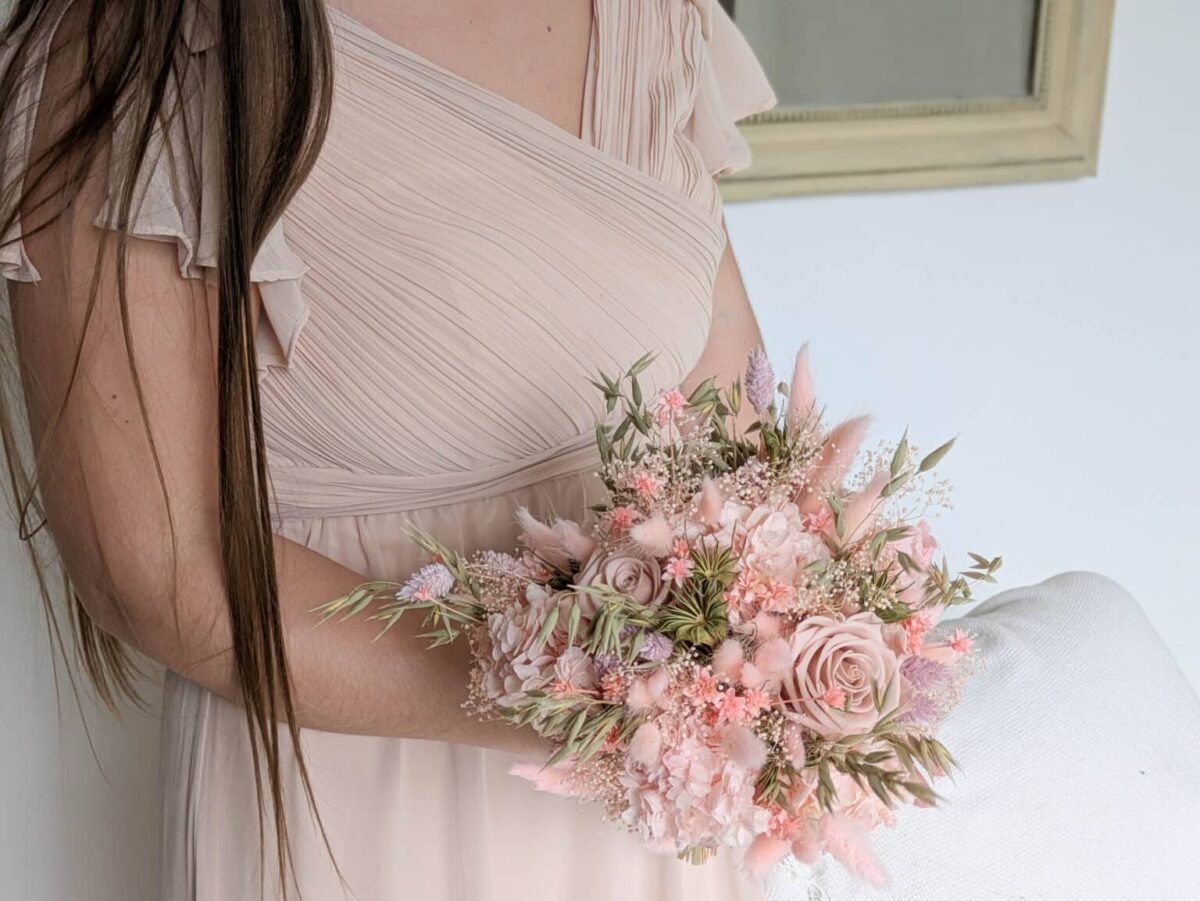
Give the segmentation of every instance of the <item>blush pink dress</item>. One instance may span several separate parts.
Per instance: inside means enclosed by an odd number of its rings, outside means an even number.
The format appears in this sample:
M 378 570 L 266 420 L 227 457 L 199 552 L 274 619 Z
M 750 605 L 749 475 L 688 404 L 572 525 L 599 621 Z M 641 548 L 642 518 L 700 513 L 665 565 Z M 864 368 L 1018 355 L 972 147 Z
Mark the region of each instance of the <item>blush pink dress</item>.
M 515 508 L 577 516 L 600 497 L 593 437 L 602 409 L 590 378 L 623 369 L 648 350 L 658 354 L 645 379 L 648 389 L 675 384 L 691 371 L 708 339 L 715 273 L 726 243 L 716 176 L 749 162 L 735 120 L 773 105 L 774 96 L 748 46 L 719 7 L 708 0 L 595 0 L 581 139 L 331 10 L 337 77 L 332 125 L 318 164 L 253 264 L 265 308 L 258 343 L 263 408 L 279 532 L 370 578 L 402 578 L 423 561 L 405 531 L 415 523 L 465 551 L 516 544 Z M 305 731 L 303 739 L 317 800 L 344 885 L 313 826 L 294 768 L 289 766 L 287 806 L 295 857 L 295 886 L 307 901 L 590 901 L 737 901 L 761 894 L 734 871 L 732 855 L 704 868 L 648 853 L 594 808 L 542 794 L 508 773 L 509 754 L 446 743 Z M 259 896 L 259 843 L 254 784 L 243 712 L 181 677 L 168 673 L 162 738 L 163 860 L 161 901 L 249 901 Z M 134 233 L 177 243 L 182 275 L 202 279 L 216 262 L 217 206 L 203 141 L 216 129 L 217 68 L 211 19 L 193 7 L 187 25 L 192 53 L 183 86 L 183 118 L 152 147 L 143 170 Z M 35 281 L 37 271 L 17 242 L 0 251 L 5 276 Z M 267 867 L 267 898 L 283 894 Z

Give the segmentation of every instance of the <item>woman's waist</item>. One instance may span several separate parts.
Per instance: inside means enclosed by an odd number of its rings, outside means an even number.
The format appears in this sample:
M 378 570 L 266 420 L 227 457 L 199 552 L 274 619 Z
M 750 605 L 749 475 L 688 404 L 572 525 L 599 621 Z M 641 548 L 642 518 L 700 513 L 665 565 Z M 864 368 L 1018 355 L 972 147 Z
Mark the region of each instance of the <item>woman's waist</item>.
M 462 504 L 505 495 L 520 489 L 566 477 L 595 472 L 599 465 L 599 455 L 592 435 L 581 435 L 574 440 L 525 458 L 497 463 L 467 470 L 415 474 L 358 471 L 332 466 L 296 464 L 273 455 L 269 467 L 275 519 L 282 521 L 290 520 L 412 512 Z M 564 515 L 580 515 L 583 511 L 564 511 Z

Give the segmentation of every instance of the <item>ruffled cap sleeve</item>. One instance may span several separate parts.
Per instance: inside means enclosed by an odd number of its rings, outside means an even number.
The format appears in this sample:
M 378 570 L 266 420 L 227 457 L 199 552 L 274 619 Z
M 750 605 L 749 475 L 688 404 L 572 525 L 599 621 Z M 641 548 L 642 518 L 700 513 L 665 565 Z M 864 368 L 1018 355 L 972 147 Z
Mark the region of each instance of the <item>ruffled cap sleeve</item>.
M 130 237 L 175 243 L 181 276 L 211 281 L 217 265 L 220 205 L 216 139 L 219 134 L 219 76 L 214 23 L 201 2 L 187 5 L 183 29 L 188 55 L 179 80 L 164 99 L 165 108 L 178 110 L 165 127 L 156 127 L 136 174 L 128 225 Z M 251 280 L 259 286 L 263 311 L 256 340 L 260 372 L 271 366 L 286 366 L 309 313 L 300 287 L 306 266 L 287 246 L 282 221 L 270 230 L 251 266 Z M 33 131 L 52 31 L 42 46 L 34 71 L 22 83 L 19 108 L 6 124 L 2 145 L 0 179 L 23 178 L 31 148 Z M 136 116 L 118 114 L 114 129 L 107 199 L 93 222 L 98 228 L 117 228 L 126 175 L 125 166 L 135 144 Z M 41 278 L 21 243 L 19 225 L 0 250 L 0 275 L 15 280 L 35 282 Z
M 776 95 L 749 44 L 724 9 L 714 0 L 688 0 L 698 6 L 707 46 L 707 58 L 700 77 L 692 126 L 692 138 L 712 175 L 730 174 L 746 168 L 751 162 L 750 148 L 736 126 L 737 122 L 751 115 L 771 109 L 777 104 Z

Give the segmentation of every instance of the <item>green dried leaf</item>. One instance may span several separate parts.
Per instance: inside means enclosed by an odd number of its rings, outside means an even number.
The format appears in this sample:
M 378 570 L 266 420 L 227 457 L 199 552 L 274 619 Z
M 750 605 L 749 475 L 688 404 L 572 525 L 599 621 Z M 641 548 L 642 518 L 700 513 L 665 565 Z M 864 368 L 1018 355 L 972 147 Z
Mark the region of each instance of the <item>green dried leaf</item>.
M 890 468 L 890 474 L 893 478 L 898 476 L 906 460 L 908 450 L 907 429 L 902 438 L 893 455 Z
M 629 647 L 627 656 L 627 660 L 631 662 L 636 660 L 644 646 L 646 638 L 646 632 L 640 631 L 634 635 Z
M 887 542 L 888 537 L 886 532 L 878 532 L 872 539 L 869 548 L 870 555 L 873 559 L 878 557 Z
M 559 607 L 556 606 L 551 608 L 536 638 L 536 646 L 540 648 L 545 645 L 546 642 L 556 626 L 559 616 Z
M 918 473 L 925 473 L 937 466 L 953 447 L 957 439 L 951 439 L 924 457 L 921 461 L 918 468 Z
M 628 375 L 632 378 L 642 373 L 653 361 L 656 355 L 652 352 L 648 352 L 632 364 L 628 371 Z
M 578 603 L 572 605 L 568 621 L 568 646 L 573 646 L 575 642 L 581 619 L 581 609 Z
M 588 711 L 585 707 L 577 713 L 572 720 L 571 725 L 566 740 L 567 746 L 572 746 L 576 741 L 588 717 Z
M 897 492 L 910 480 L 912 474 L 910 470 L 889 481 L 881 492 L 881 496 L 885 498 L 890 497 Z

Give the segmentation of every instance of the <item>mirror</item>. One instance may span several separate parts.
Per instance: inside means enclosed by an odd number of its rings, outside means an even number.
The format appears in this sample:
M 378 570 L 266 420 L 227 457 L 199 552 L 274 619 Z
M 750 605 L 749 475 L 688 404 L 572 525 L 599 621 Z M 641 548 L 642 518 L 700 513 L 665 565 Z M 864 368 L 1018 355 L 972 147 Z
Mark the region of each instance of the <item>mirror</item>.
M 730 200 L 821 191 L 902 188 L 1085 176 L 1095 172 L 1113 0 L 722 0 L 759 58 L 779 98 L 779 107 L 742 123 L 754 152 L 754 166 L 725 182 Z

